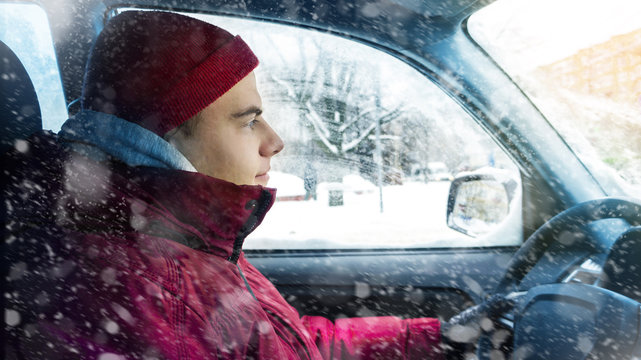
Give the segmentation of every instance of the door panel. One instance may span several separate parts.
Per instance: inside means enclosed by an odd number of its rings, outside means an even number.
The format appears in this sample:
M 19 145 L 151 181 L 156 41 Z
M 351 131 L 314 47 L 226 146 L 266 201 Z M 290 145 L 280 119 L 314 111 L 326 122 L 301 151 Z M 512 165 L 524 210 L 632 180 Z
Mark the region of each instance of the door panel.
M 273 251 L 250 251 L 246 254 L 250 262 L 275 284 L 286 300 L 296 307 L 301 315 L 320 315 L 333 319 L 337 317 L 372 316 L 394 315 L 405 318 L 429 316 L 446 319 L 479 301 L 488 293 L 492 291 L 505 270 L 505 266 L 516 249 L 508 247 L 496 248 L 419 250 L 397 251 L 390 250 L 368 251 L 317 251 L 313 252 Z

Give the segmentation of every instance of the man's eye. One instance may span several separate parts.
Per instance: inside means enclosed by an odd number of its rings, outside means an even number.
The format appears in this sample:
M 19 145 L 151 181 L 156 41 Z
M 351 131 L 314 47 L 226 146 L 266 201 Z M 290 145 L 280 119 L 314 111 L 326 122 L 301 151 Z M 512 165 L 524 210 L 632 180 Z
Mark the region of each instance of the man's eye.
M 246 126 L 252 129 L 254 128 L 259 121 L 260 120 L 254 119 L 252 120 L 246 124 Z

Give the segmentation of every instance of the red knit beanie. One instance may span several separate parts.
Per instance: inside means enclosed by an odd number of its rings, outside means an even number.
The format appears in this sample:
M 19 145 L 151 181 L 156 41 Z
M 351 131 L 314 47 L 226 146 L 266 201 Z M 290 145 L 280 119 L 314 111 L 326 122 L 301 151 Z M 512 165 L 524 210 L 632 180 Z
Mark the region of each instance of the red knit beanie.
M 241 38 L 211 24 L 189 17 L 173 13 L 145 11 L 126 11 L 109 21 L 96 40 L 87 64 L 81 101 L 82 108 L 111 114 L 140 125 L 161 136 L 190 118 L 213 102 L 251 72 L 258 64 L 258 59 Z

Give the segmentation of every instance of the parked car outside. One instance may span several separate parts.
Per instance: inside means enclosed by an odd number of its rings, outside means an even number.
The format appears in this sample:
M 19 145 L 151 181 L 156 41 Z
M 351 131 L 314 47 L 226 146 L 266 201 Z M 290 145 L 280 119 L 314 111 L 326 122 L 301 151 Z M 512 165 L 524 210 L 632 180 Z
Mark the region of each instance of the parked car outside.
M 427 166 L 428 179 L 432 181 L 452 181 L 453 177 L 446 165 L 442 162 L 430 162 Z
M 270 178 L 268 182 L 268 186 L 279 189 L 276 199 L 278 201 L 301 201 L 305 199 L 305 193 L 304 180 L 296 175 L 284 173 L 276 171 L 272 171 L 270 174 Z

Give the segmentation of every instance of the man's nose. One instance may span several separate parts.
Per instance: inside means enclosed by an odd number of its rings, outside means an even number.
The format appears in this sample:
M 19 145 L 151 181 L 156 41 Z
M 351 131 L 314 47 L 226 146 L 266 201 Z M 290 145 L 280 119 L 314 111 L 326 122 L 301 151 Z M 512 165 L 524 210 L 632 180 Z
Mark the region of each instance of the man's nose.
M 261 155 L 270 157 L 275 155 L 282 151 L 284 147 L 284 143 L 280 136 L 270 127 L 272 126 L 267 125 L 266 137 L 261 148 Z

